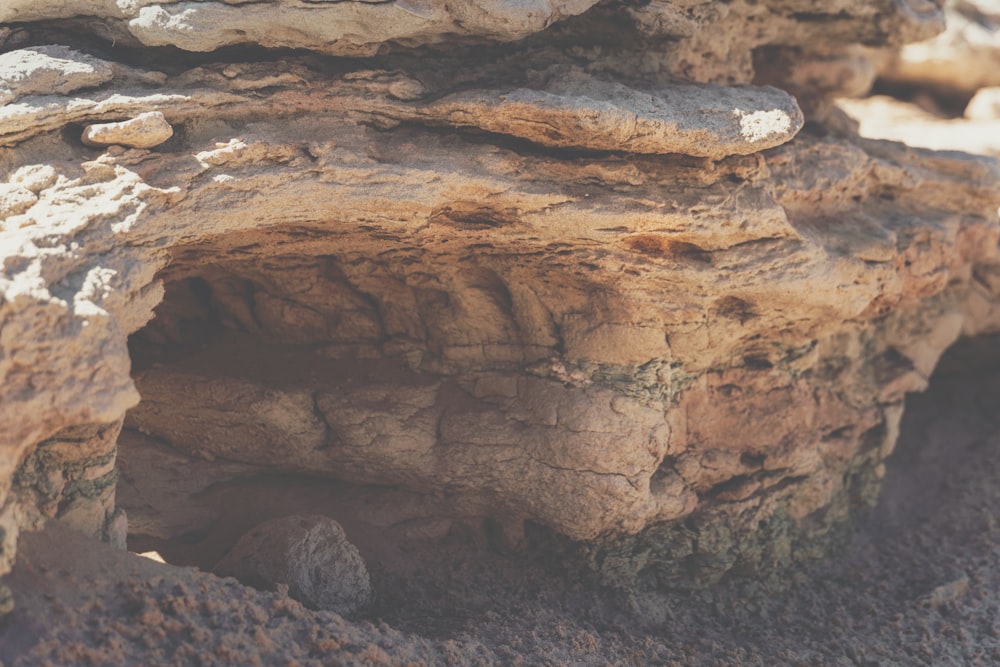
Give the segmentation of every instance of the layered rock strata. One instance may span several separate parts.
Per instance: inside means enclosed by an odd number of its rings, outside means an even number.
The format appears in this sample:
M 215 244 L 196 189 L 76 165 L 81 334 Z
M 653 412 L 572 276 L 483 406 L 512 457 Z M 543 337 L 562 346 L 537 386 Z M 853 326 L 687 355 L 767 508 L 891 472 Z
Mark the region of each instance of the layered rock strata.
M 55 515 L 98 536 L 121 533 L 109 484 L 117 425 L 188 456 L 394 488 L 437 500 L 440 514 L 493 517 L 516 544 L 526 526 L 539 526 L 576 544 L 607 580 L 630 583 L 640 572 L 671 586 L 796 557 L 804 535 L 826 534 L 872 498 L 895 439 L 904 393 L 922 389 L 941 352 L 960 336 L 997 330 L 999 170 L 991 160 L 860 139 L 824 101 L 852 60 L 830 56 L 851 43 L 878 45 L 928 37 L 943 26 L 938 7 L 905 2 L 841 3 L 818 14 L 810 3 L 536 3 L 286 3 L 262 4 L 7 3 L 0 20 L 26 22 L 4 29 L 9 51 L 0 56 L 0 239 L 4 260 L 0 281 L 0 493 L 4 539 L 0 571 L 10 567 L 17 529 Z M 837 65 L 811 77 L 772 65 L 796 54 Z M 34 46 L 83 29 L 114 43 Z M 193 52 L 241 46 L 203 56 L 154 50 L 166 44 Z M 148 530 L 170 536 L 165 524 L 140 515 Z M 818 122 L 808 128 L 794 96 L 791 89 Z M 246 45 L 315 50 L 255 52 Z

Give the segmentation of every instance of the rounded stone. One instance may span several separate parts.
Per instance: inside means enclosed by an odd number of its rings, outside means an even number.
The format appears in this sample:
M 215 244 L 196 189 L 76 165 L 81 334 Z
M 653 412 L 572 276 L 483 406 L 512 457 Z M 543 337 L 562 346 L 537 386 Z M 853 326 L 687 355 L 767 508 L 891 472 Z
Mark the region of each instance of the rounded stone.
M 119 145 L 136 148 L 152 148 L 165 142 L 173 136 L 173 128 L 166 120 L 162 112 L 155 111 L 142 113 L 131 119 L 119 122 L 95 124 L 85 126 L 81 139 L 84 144 L 96 147 Z
M 354 614 L 371 603 L 373 595 L 367 568 L 357 548 L 348 541 L 342 527 L 333 519 L 317 515 L 292 515 L 261 523 L 245 534 L 215 567 L 215 572 L 221 576 L 233 576 L 244 584 L 259 588 L 275 589 L 280 585 L 287 585 L 289 596 L 312 608 L 334 611 L 343 615 Z

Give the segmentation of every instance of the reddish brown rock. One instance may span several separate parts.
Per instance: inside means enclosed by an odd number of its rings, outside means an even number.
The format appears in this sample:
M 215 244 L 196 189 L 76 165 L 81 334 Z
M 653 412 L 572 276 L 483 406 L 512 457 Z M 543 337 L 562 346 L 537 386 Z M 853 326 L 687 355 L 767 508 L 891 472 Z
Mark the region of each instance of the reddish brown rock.
M 113 18 L 67 3 L 8 4 L 5 19 L 55 21 L 8 35 L 14 41 L 78 25 L 70 16 L 90 11 L 131 47 L 171 44 L 194 52 L 248 42 L 373 58 L 339 62 L 291 52 L 233 62 L 187 55 L 168 67 L 137 56 L 128 66 L 65 50 L 68 84 L 51 87 L 50 63 L 26 71 L 0 112 L 0 247 L 5 258 L 0 273 L 0 523 L 4 528 L 0 572 L 10 566 L 17 529 L 55 515 L 93 534 L 117 535 L 123 526 L 108 485 L 107 467 L 115 448 L 105 436 L 121 422 L 174 453 L 160 459 L 180 468 L 195 458 L 223 462 L 190 491 L 242 473 L 238 463 L 279 473 L 316 475 L 425 498 L 414 511 L 446 498 L 422 526 L 490 518 L 512 545 L 532 526 L 576 543 L 610 581 L 631 583 L 642 570 L 668 586 L 790 560 L 792 535 L 823 535 L 873 499 L 896 435 L 904 394 L 922 389 L 940 354 L 960 336 L 997 330 L 999 173 L 994 160 L 862 139 L 829 106 L 825 96 L 851 88 L 850 43 L 877 45 L 927 37 L 941 26 L 936 5 L 843 2 L 834 13 L 812 16 L 802 6 L 656 2 L 641 8 L 542 2 L 533 13 L 506 3 L 243 5 L 208 2 L 124 7 Z M 80 130 L 152 117 L 163 132 L 142 148 L 83 145 Z M 766 72 L 767 83 L 816 94 L 817 124 L 805 130 L 797 102 L 775 87 L 754 86 L 754 50 L 787 58 Z M 140 502 L 126 509 L 157 534 L 180 532 L 197 503 L 181 500 L 177 510 Z M 43 456 L 48 444 L 87 427 L 58 457 Z M 811 54 L 798 69 L 783 66 L 799 51 Z

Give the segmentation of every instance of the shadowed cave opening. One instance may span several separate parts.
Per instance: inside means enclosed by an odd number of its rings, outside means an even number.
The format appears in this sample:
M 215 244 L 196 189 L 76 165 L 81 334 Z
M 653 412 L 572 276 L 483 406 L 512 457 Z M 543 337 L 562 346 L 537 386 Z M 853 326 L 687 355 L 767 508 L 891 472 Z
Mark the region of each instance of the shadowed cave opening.
M 481 358 L 462 358 L 464 347 L 446 345 L 470 313 L 511 312 L 510 297 L 503 280 L 488 268 L 474 267 L 461 271 L 463 302 L 453 296 L 454 285 L 431 285 L 425 274 L 390 264 L 335 256 L 286 253 L 255 259 L 261 247 L 244 238 L 236 252 L 202 247 L 175 250 L 174 262 L 161 273 L 166 293 L 151 322 L 129 339 L 134 378 L 143 400 L 127 416 L 119 442 L 117 503 L 129 516 L 128 548 L 137 553 L 154 552 L 168 563 L 211 571 L 241 536 L 266 519 L 315 513 L 336 519 L 366 561 L 381 604 L 390 604 L 399 585 L 386 583 L 433 564 L 441 569 L 440 554 L 508 553 L 529 533 L 545 540 L 548 530 L 511 512 L 478 477 L 486 462 L 473 459 L 452 467 L 449 478 L 434 479 L 442 457 L 462 456 L 435 450 L 451 419 L 473 422 L 487 412 L 462 375 L 472 369 L 473 383 L 482 382 L 477 366 L 486 365 L 522 367 L 525 346 L 516 334 L 513 344 L 477 352 Z
M 322 514 L 338 521 L 367 562 L 383 608 L 398 603 L 418 575 L 445 585 L 455 561 L 500 563 L 527 543 L 553 545 L 551 530 L 527 518 L 501 496 L 511 489 L 489 475 L 493 459 L 458 461 L 465 451 L 482 445 L 469 434 L 495 429 L 493 394 L 478 392 L 487 369 L 505 368 L 512 376 L 559 346 L 533 345 L 515 328 L 478 334 L 511 345 L 478 345 L 478 356 L 468 355 L 469 346 L 455 345 L 455 331 L 474 331 L 467 323 L 478 314 L 485 323 L 518 317 L 514 287 L 502 271 L 482 265 L 464 267 L 455 282 L 434 282 L 415 248 L 396 247 L 410 261 L 373 262 L 361 256 L 371 249 L 333 254 L 267 253 L 253 237 L 227 240 L 237 246 L 178 248 L 173 262 L 161 275 L 167 291 L 154 319 L 130 340 L 135 376 L 143 401 L 129 413 L 120 439 L 118 503 L 129 515 L 129 549 L 158 552 L 167 562 L 212 570 L 239 537 L 264 520 L 298 514 Z M 938 367 L 949 374 L 976 367 L 997 347 L 993 339 L 983 337 L 958 343 Z M 555 550 L 531 552 L 550 573 L 567 567 Z M 731 484 L 712 488 L 701 500 L 729 491 Z M 309 237 L 308 232 L 291 228 L 286 238 Z M 748 454 L 740 461 L 750 467 L 761 464 Z M 457 424 L 466 424 L 464 435 L 451 435 Z M 507 434 L 488 441 L 494 450 Z

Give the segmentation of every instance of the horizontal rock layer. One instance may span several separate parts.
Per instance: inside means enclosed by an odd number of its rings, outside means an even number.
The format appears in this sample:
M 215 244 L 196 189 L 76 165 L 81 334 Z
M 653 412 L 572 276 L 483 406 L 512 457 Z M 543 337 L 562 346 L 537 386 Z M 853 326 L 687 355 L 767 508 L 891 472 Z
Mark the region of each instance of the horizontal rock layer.
M 47 500 L 57 516 L 76 488 L 51 482 L 69 463 L 54 461 L 25 483 L 40 442 L 79 425 L 125 425 L 186 455 L 331 477 L 445 499 L 454 516 L 494 516 L 515 542 L 527 521 L 581 543 L 597 569 L 616 582 L 649 570 L 661 583 L 710 579 L 755 561 L 779 561 L 793 531 L 826 532 L 872 498 L 897 428 L 904 393 L 922 389 L 941 352 L 960 336 L 998 329 L 1000 169 L 990 159 L 925 151 L 858 138 L 822 100 L 864 78 L 844 41 L 878 45 L 928 36 L 941 26 L 936 5 L 844 2 L 818 13 L 807 3 L 651 3 L 643 7 L 574 3 L 523 5 L 406 3 L 160 3 L 101 10 L 68 3 L 8 3 L 0 20 L 45 21 L 36 36 L 47 37 L 97 18 L 129 48 L 170 44 L 192 52 L 250 43 L 374 57 L 366 63 L 287 53 L 178 59 L 178 66 L 153 68 L 142 55 L 120 62 L 60 46 L 31 46 L 32 30 L 15 33 L 0 86 L 0 249 L 0 378 L 0 498 L 5 498 L 3 570 L 10 561 L 15 530 Z M 95 533 L 116 530 L 108 495 L 95 491 L 86 517 L 68 520 Z M 797 100 L 772 84 L 795 90 L 823 123 L 806 129 Z M 413 47 L 445 41 L 458 45 L 455 54 Z M 93 435 L 72 465 L 90 462 Z

